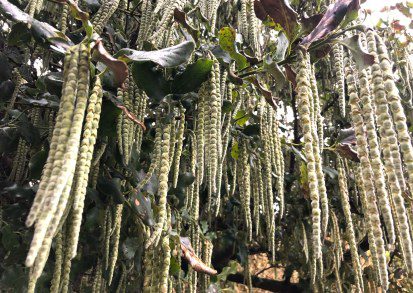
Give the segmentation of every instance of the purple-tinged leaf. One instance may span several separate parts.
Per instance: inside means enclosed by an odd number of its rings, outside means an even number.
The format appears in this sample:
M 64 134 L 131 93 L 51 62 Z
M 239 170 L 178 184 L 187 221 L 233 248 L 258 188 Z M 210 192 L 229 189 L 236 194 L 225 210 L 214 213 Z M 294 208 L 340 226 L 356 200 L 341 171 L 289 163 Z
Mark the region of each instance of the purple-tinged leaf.
M 259 19 L 264 20 L 269 16 L 275 24 L 279 24 L 285 33 L 290 42 L 294 40 L 297 34 L 299 29 L 298 14 L 292 9 L 287 0 L 254 0 L 254 6 L 255 14 Z
M 360 0 L 340 0 L 335 3 L 330 5 L 322 18 L 314 30 L 301 41 L 301 45 L 307 48 L 314 42 L 323 38 L 336 29 L 343 21 L 347 15 L 353 14 L 359 10 L 360 4 Z

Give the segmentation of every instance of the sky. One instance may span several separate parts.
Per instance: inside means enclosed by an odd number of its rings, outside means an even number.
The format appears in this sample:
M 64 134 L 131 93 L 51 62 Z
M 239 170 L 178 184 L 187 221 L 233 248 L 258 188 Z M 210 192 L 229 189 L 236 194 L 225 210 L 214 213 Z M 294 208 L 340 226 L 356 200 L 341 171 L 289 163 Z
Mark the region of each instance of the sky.
M 373 25 L 377 23 L 381 17 L 384 20 L 389 19 L 390 21 L 395 20 L 400 20 L 400 24 L 407 26 L 409 25 L 411 20 L 405 16 L 399 11 L 397 9 L 390 11 L 380 11 L 386 7 L 393 6 L 398 3 L 405 3 L 408 1 L 394 0 L 367 0 L 365 3 L 361 4 L 361 8 L 371 11 L 371 14 L 366 20 L 368 23 Z

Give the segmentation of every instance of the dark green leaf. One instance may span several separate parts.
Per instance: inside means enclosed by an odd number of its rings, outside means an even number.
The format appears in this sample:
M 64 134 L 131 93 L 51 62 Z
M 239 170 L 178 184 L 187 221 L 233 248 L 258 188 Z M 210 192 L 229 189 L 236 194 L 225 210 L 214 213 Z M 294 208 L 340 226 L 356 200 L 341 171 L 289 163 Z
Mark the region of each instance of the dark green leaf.
M 182 187 L 186 187 L 190 185 L 195 181 L 195 177 L 193 173 L 189 172 L 179 173 L 178 181 L 177 185 Z
M 179 75 L 175 77 L 172 83 L 172 93 L 177 94 L 184 94 L 190 92 L 196 92 L 199 88 L 203 82 L 207 80 L 210 74 L 212 67 L 213 61 L 209 59 L 200 58 L 194 63 L 188 65 L 184 71 Z
M 143 195 L 141 191 L 135 191 L 133 195 L 131 197 L 129 201 L 132 208 L 132 209 L 144 223 L 146 225 L 152 227 L 154 224 L 153 213 L 150 200 Z
M 6 55 L 2 52 L 0 52 L 0 69 L 1 67 L 0 74 L 0 81 L 7 81 L 7 80 L 12 78 L 12 68 L 8 59 Z
M 101 117 L 104 117 L 104 119 L 100 119 L 99 124 L 98 132 L 98 136 L 116 137 L 116 132 L 117 118 L 122 111 L 118 108 L 111 102 L 107 100 L 103 100 L 102 107 Z
M 123 194 L 121 190 L 121 180 L 118 178 L 113 178 L 109 179 L 100 177 L 98 181 L 97 186 L 97 190 L 104 195 L 109 198 L 112 197 L 115 203 L 118 204 L 122 204 L 126 201 Z
M 69 38 L 68 38 L 61 32 L 49 24 L 44 22 L 40 22 L 18 8 L 14 5 L 5 0 L 0 0 L 0 12 L 8 18 L 13 21 L 22 23 L 30 25 L 30 30 L 32 34 L 36 41 L 43 45 L 48 47 L 53 50 L 62 54 L 66 52 L 69 47 L 73 45 Z
M 24 139 L 30 144 L 34 146 L 36 146 L 40 144 L 41 140 L 39 129 L 35 127 L 32 123 L 24 121 L 19 121 L 18 126 L 18 128 L 19 132 Z
M 157 70 L 154 64 L 150 62 L 144 63 L 134 63 L 132 67 L 132 72 L 133 78 L 139 88 L 143 89 L 145 91 L 149 98 L 153 99 L 159 103 L 164 97 L 170 93 L 169 89 L 170 87 L 169 83 L 164 78 L 162 72 Z
M 244 134 L 250 136 L 259 135 L 260 131 L 260 125 L 258 124 L 250 124 L 252 125 L 247 125 L 242 131 Z
M 42 150 L 34 154 L 30 159 L 29 164 L 29 168 L 30 178 L 33 179 L 40 179 L 42 172 L 44 166 L 46 162 L 48 153 L 46 150 Z
M 51 94 L 60 96 L 62 91 L 63 81 L 63 76 L 62 72 L 50 72 L 45 76 L 41 78 L 43 80 L 47 90 Z
M 135 256 L 136 250 L 138 249 L 139 243 L 139 239 L 136 237 L 128 237 L 122 244 L 121 248 L 122 248 L 123 255 L 124 255 L 126 259 L 130 260 L 131 259 Z
M 26 24 L 24 23 L 15 23 L 11 28 L 11 30 L 8 36 L 8 45 L 11 46 L 20 46 L 29 42 L 31 38 L 31 35 L 29 30 Z
M 0 83 L 0 93 L 2 93 L 0 96 L 0 100 L 1 102 L 8 101 L 11 97 L 14 91 L 15 86 L 12 80 L 6 80 Z
M 17 234 L 14 233 L 12 228 L 8 225 L 5 225 L 1 230 L 2 244 L 6 251 L 11 251 L 16 247 L 19 245 L 18 237 Z

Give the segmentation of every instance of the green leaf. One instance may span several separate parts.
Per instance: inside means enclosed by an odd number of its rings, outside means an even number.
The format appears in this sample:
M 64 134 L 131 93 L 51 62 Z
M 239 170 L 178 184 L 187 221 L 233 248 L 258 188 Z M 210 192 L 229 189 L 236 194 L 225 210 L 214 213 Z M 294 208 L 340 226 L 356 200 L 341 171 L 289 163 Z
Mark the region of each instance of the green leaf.
M 239 155 L 239 147 L 237 142 L 236 142 L 232 145 L 231 150 L 231 157 L 236 160 L 238 159 Z
M 285 56 L 288 49 L 290 43 L 285 33 L 281 32 L 282 33 L 279 33 L 277 40 L 277 46 L 275 54 L 275 61 L 280 61 L 285 59 Z
M 179 75 L 175 77 L 172 83 L 172 93 L 177 94 L 183 94 L 191 92 L 196 92 L 199 88 L 203 82 L 205 82 L 208 78 L 212 69 L 213 61 L 209 59 L 201 58 L 194 63 L 188 65 L 184 71 Z
M 116 55 L 116 56 L 126 60 L 141 63 L 149 62 L 150 61 L 155 63 L 163 67 L 175 67 L 184 63 L 188 61 L 191 55 L 195 48 L 194 42 L 190 41 L 186 41 L 182 43 L 175 46 L 170 47 L 159 50 L 151 51 L 139 51 L 127 48 L 121 49 Z
M 117 118 L 122 111 L 113 104 L 112 102 L 105 99 L 102 104 L 102 108 L 101 117 L 104 117 L 104 119 L 100 119 L 99 123 L 98 134 L 99 137 L 105 137 L 103 136 L 112 137 L 116 137 L 117 134 L 116 129 L 117 122 Z
M 170 85 L 168 81 L 163 77 L 163 73 L 156 69 L 155 65 L 151 62 L 139 63 L 135 62 L 132 67 L 132 75 L 134 80 L 138 87 L 145 91 L 149 98 L 153 99 L 159 103 L 164 97 L 170 93 Z
M 250 136 L 259 135 L 260 131 L 260 125 L 258 124 L 250 124 L 252 125 L 247 125 L 242 131 L 245 135 Z
M 139 242 L 139 238 L 137 237 L 129 237 L 125 239 L 121 246 L 124 257 L 129 260 L 132 259 L 135 255 L 137 248 L 138 250 Z
M 267 55 L 267 56 L 263 58 L 263 71 L 267 72 L 273 77 L 276 84 L 277 88 L 281 89 L 287 84 L 287 80 L 285 75 L 283 71 L 280 67 L 275 61 L 271 59 L 271 56 Z
M 238 69 L 242 69 L 248 66 L 247 60 L 246 57 L 239 53 L 235 43 L 236 39 L 236 33 L 234 29 L 229 27 L 225 27 L 221 28 L 218 34 L 219 42 L 220 47 L 225 51 L 229 53 L 230 57 L 236 62 Z
M 195 180 L 196 177 L 195 177 L 193 173 L 189 172 L 184 172 L 179 174 L 177 186 L 186 187 L 190 186 Z
M 48 153 L 46 150 L 42 150 L 34 154 L 30 159 L 29 164 L 29 168 L 30 178 L 33 179 L 40 179 L 44 165 L 45 165 L 47 159 Z
M 150 200 L 143 195 L 141 191 L 137 191 L 130 197 L 129 201 L 130 205 L 132 208 L 133 212 L 137 214 L 139 218 L 143 221 L 145 225 L 152 227 L 155 223 L 153 217 L 153 211 L 152 209 Z
M 334 180 L 335 179 L 336 179 L 338 175 L 338 171 L 335 169 L 331 167 L 327 166 L 323 166 L 322 168 L 323 172 L 327 174 L 330 178 Z
M 31 35 L 29 30 L 26 24 L 22 23 L 15 23 L 11 28 L 10 32 L 8 36 L 8 45 L 11 46 L 21 46 L 21 45 L 29 43 L 31 39 Z
M 15 247 L 19 246 L 19 243 L 17 234 L 14 233 L 12 228 L 8 225 L 6 225 L 1 229 L 1 233 L 2 239 L 1 239 L 3 247 L 7 250 L 5 251 L 12 251 Z
M 232 274 L 236 274 L 237 272 L 238 263 L 236 261 L 232 260 L 227 264 L 229 265 L 223 268 L 221 273 L 217 275 L 217 280 L 222 281 L 226 281 L 227 277 Z
M 118 178 L 104 178 L 100 177 L 97 184 L 97 190 L 104 195 L 109 198 L 112 197 L 115 203 L 118 204 L 123 204 L 126 200 L 121 190 L 121 180 Z
M 250 115 L 244 110 L 239 110 L 236 114 L 234 118 L 235 122 L 240 126 L 242 127 L 247 122 L 250 117 Z
M 178 276 L 180 271 L 181 271 L 181 267 L 180 264 L 176 258 L 176 257 L 172 256 L 170 260 L 170 263 L 169 274 L 173 276 Z M 179 255 L 178 255 L 177 257 L 182 257 Z

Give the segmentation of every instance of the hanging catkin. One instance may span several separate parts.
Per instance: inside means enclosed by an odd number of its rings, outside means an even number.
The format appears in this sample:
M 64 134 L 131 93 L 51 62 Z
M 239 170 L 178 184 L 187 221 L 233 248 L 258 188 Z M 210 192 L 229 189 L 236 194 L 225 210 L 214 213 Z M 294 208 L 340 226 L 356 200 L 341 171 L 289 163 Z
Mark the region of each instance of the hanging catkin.
M 247 234 L 247 240 L 250 241 L 252 240 L 252 224 L 250 204 L 251 192 L 250 171 L 251 173 L 250 166 L 250 162 L 246 142 L 242 141 L 239 145 L 240 153 L 239 159 L 241 168 L 239 169 L 241 177 L 240 178 L 240 183 L 239 187 L 240 191 L 241 202 L 243 209 Z
M 315 82 L 315 78 L 311 63 L 309 57 L 306 57 L 307 61 L 307 74 L 311 88 L 309 92 L 310 106 L 311 127 L 313 139 L 313 146 L 317 178 L 318 184 L 318 189 L 320 194 L 321 212 L 322 210 L 321 224 L 322 230 L 324 235 L 326 235 L 328 225 L 329 213 L 329 209 L 327 193 L 325 182 L 324 174 L 322 170 L 322 160 L 321 156 L 320 149 L 319 135 L 317 130 L 319 117 L 320 116 L 319 109 L 319 100 L 317 86 Z
M 368 79 L 367 69 L 359 70 L 360 100 L 362 107 L 362 113 L 366 131 L 372 170 L 374 178 L 374 184 L 380 208 L 386 228 L 390 244 L 395 243 L 395 236 L 393 220 L 390 206 L 388 193 L 386 188 L 382 161 L 381 161 L 376 128 L 375 123 L 375 118 L 371 101 L 371 97 Z
M 50 249 L 51 241 L 58 226 L 68 199 L 76 165 L 76 160 L 80 142 L 80 137 L 88 94 L 89 78 L 89 49 L 83 44 L 71 48 L 66 55 L 65 62 L 64 82 L 61 102 L 61 106 L 59 112 L 61 116 L 59 126 L 55 126 L 56 138 L 52 140 L 52 144 L 57 142 L 56 150 L 49 154 L 50 160 L 50 170 L 46 165 L 46 170 L 43 175 L 44 184 L 41 183 L 31 210 L 27 219 L 26 224 L 30 227 L 36 219 L 35 231 L 32 242 L 26 261 L 26 265 L 30 267 L 34 265 L 34 277 L 38 278 L 43 270 Z
M 55 259 L 54 270 L 52 279 L 51 284 L 50 291 L 51 293 L 55 293 L 59 292 L 59 288 L 62 271 L 63 255 L 63 242 L 62 231 L 59 231 L 57 235 L 56 234 Z
M 220 82 L 220 73 L 219 62 L 214 57 L 213 67 L 210 80 L 210 89 L 209 100 L 205 100 L 206 106 L 205 112 L 209 114 L 205 116 L 205 160 L 207 168 L 208 182 L 208 212 L 212 211 L 211 210 L 213 198 L 212 195 L 215 195 L 217 190 L 217 174 L 219 158 L 218 145 L 219 141 L 219 137 L 221 137 L 221 120 L 220 113 L 221 105 Z
M 137 41 L 137 49 L 141 49 L 142 45 L 145 40 L 147 40 L 150 29 L 151 31 L 152 17 L 152 13 L 153 5 L 152 0 L 143 0 L 141 6 L 141 10 L 142 14 L 140 19 L 140 23 Z
M 275 223 L 273 195 L 272 175 L 271 152 L 271 147 L 267 121 L 266 104 L 265 100 L 263 98 L 260 100 L 259 109 L 260 125 L 263 125 L 260 128 L 260 134 L 263 150 L 263 156 L 264 180 L 265 188 L 264 186 L 265 196 L 265 205 L 266 209 L 265 212 L 267 229 L 268 241 L 268 246 L 270 251 L 274 251 L 275 247 L 274 233 L 275 229 Z
M 102 34 L 103 30 L 107 23 L 118 7 L 120 0 L 104 0 L 102 4 L 99 9 L 93 17 L 91 21 L 94 29 L 97 34 Z
M 77 161 L 74 187 L 72 188 L 71 195 L 73 199 L 72 222 L 70 228 L 70 235 L 69 239 L 71 248 L 71 258 L 74 258 L 76 254 L 77 246 L 82 218 L 85 197 L 91 162 L 93 158 L 94 147 L 96 142 L 97 130 L 99 125 L 102 97 L 103 96 L 101 82 L 99 77 L 97 76 L 94 87 L 88 101 L 85 120 L 79 154 Z
M 384 87 L 386 93 L 387 101 L 389 104 L 397 134 L 401 152 L 408 176 L 407 180 L 411 191 L 413 189 L 413 149 L 409 132 L 406 121 L 406 117 L 402 105 L 398 89 L 395 84 L 391 65 L 388 52 L 385 44 L 381 37 L 375 34 L 377 47 L 377 53 L 383 75 Z
M 169 167 L 170 165 L 169 160 L 170 138 L 171 134 L 170 133 L 171 126 L 169 122 L 163 126 L 161 143 L 160 158 L 159 180 L 158 195 L 158 203 L 159 207 L 157 224 L 155 224 L 154 231 L 150 238 L 149 238 L 145 244 L 146 248 L 150 247 L 153 243 L 157 247 L 167 215 L 167 201 L 168 181 Z
M 168 291 L 168 286 L 169 270 L 171 258 L 171 253 L 170 244 L 169 233 L 168 233 L 171 222 L 171 212 L 169 208 L 168 209 L 167 214 L 167 218 L 165 222 L 165 225 L 164 230 L 168 232 L 163 236 L 161 246 L 162 255 L 161 264 L 161 272 L 160 287 L 160 291 L 158 292 L 167 293 Z
M 379 126 L 379 131 L 381 139 L 380 143 L 384 152 L 390 153 L 392 158 L 394 171 L 401 189 L 405 191 L 405 182 L 403 174 L 401 159 L 396 133 L 392 120 L 388 103 L 387 102 L 384 86 L 383 76 L 377 54 L 376 44 L 373 32 L 369 31 L 366 33 L 367 39 L 367 46 L 369 53 L 373 55 L 375 59 L 375 63 L 371 66 L 373 86 L 372 84 L 377 125 Z
M 351 116 L 356 137 L 358 155 L 362 169 L 361 173 L 362 177 L 362 184 L 363 184 L 367 199 L 367 209 L 366 213 L 370 223 L 377 251 L 377 258 L 380 270 L 379 273 L 381 285 L 385 291 L 388 287 L 388 280 L 386 259 L 385 250 L 378 209 L 376 203 L 376 199 L 373 182 L 373 177 L 370 160 L 368 153 L 367 141 L 365 135 L 364 124 L 359 102 L 359 98 L 355 82 L 355 78 L 352 70 L 350 57 L 345 53 L 344 62 L 345 70 L 345 74 L 348 90 L 350 100 L 349 100 Z
M 115 207 L 113 230 L 114 229 L 112 236 L 112 248 L 109 263 L 108 285 L 110 286 L 111 285 L 114 272 L 118 256 L 119 246 L 120 234 L 122 222 L 122 218 L 123 204 L 120 204 Z
M 338 158 L 337 166 L 339 186 L 340 192 L 340 198 L 342 207 L 346 222 L 346 231 L 350 248 L 352 264 L 356 277 L 355 276 L 356 286 L 356 290 L 360 291 L 364 288 L 362 271 L 360 261 L 360 257 L 358 253 L 357 244 L 353 224 L 350 207 L 349 197 L 348 193 L 347 180 L 342 160 Z
M 159 22 L 156 26 L 156 30 L 155 31 L 149 39 L 149 41 L 153 42 L 157 48 L 161 43 L 163 39 L 161 36 L 166 32 L 168 32 L 171 26 L 173 20 L 174 10 L 177 9 L 182 10 L 186 2 L 186 0 L 173 0 L 172 3 L 168 2 L 166 4 L 162 4 L 165 8 L 162 12 L 162 16 Z M 157 9 L 155 9 L 154 13 L 157 13 Z
M 309 186 L 312 211 L 312 230 L 313 262 L 316 262 L 321 256 L 321 225 L 320 216 L 321 212 L 319 204 L 319 186 L 316 169 L 316 162 L 314 157 L 313 140 L 311 120 L 310 103 L 309 97 L 311 89 L 308 77 L 307 62 L 302 51 L 298 49 L 297 54 L 297 89 L 296 87 L 297 95 L 297 105 L 301 120 L 301 125 L 304 136 L 304 150 L 307 161 L 308 182 Z M 315 273 L 312 281 L 314 282 Z
M 340 113 L 342 117 L 345 117 L 346 113 L 345 94 L 344 80 L 343 61 L 343 46 L 340 44 L 334 44 L 332 50 L 332 56 L 333 68 L 335 75 L 336 82 L 335 86 L 338 94 L 338 100 Z

